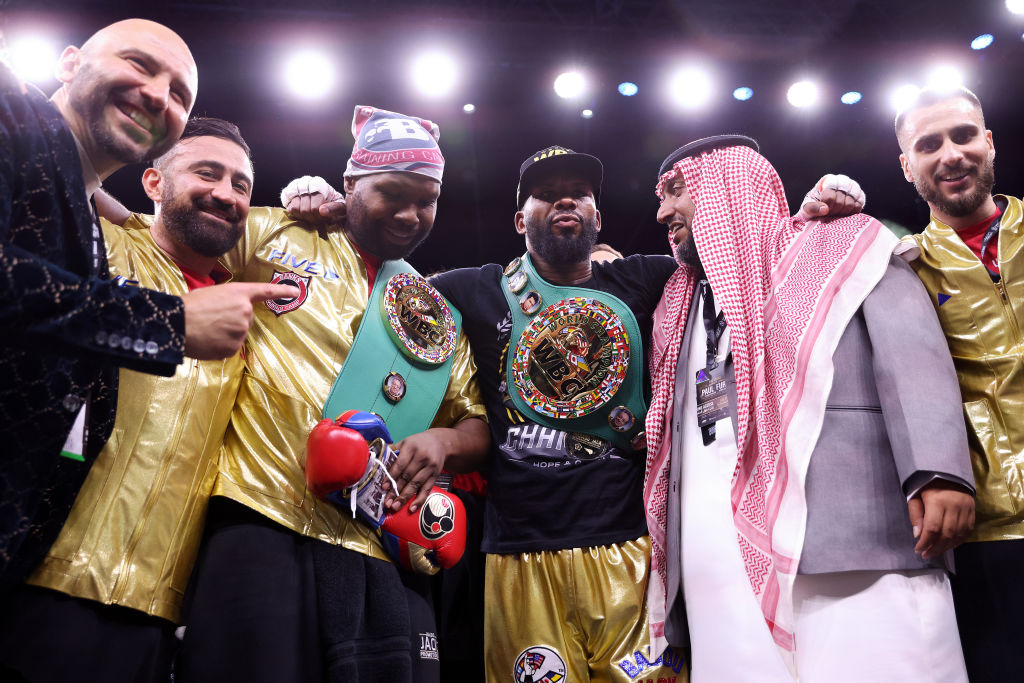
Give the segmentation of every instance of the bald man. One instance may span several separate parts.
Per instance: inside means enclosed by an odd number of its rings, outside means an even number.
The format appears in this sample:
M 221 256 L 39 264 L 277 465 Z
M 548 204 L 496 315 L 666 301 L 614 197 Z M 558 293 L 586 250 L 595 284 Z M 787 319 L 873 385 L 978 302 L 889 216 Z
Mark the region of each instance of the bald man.
M 0 206 L 0 326 L 5 333 L 0 344 L 0 559 L 0 609 L 5 594 L 35 566 L 53 541 L 90 466 L 110 435 L 115 411 L 118 366 L 170 376 L 185 354 L 208 359 L 232 356 L 244 341 L 251 318 L 251 300 L 288 295 L 289 288 L 257 284 L 232 284 L 209 288 L 177 297 L 109 280 L 104 243 L 89 202 L 105 178 L 124 165 L 155 158 L 179 139 L 197 94 L 197 68 L 188 47 L 172 30 L 154 22 L 132 19 L 103 28 L 80 47 L 65 48 L 56 71 L 62 85 L 50 102 L 36 89 L 22 85 L 4 65 L 0 70 Z

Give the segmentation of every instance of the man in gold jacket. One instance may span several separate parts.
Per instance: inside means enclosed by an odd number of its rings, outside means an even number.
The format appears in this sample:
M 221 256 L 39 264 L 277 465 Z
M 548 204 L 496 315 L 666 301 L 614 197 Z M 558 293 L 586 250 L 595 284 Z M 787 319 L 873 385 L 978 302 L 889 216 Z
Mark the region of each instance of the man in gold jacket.
M 217 458 L 243 369 L 239 353 L 224 360 L 186 360 L 169 379 L 122 369 L 116 419 L 111 436 L 92 467 L 58 538 L 5 613 L 3 656 L 31 681 L 63 681 L 81 677 L 108 682 L 168 679 L 185 588 L 197 553 L 208 501 L 217 471 Z M 220 282 L 230 277 L 216 259 L 234 246 L 244 231 L 253 180 L 250 150 L 235 126 L 225 121 L 199 118 L 188 122 L 180 142 L 143 174 L 143 187 L 156 206 L 155 221 L 133 215 L 123 226 L 101 221 L 111 274 L 124 287 L 143 287 L 179 295 Z
M 290 282 L 296 296 L 256 306 L 252 330 L 244 351 L 246 367 L 225 440 L 205 537 L 194 579 L 194 595 L 175 676 L 178 681 L 288 681 L 439 680 L 435 650 L 420 645 L 436 640 L 432 614 L 415 577 L 399 576 L 374 531 L 332 503 L 315 498 L 305 486 L 305 443 L 347 358 L 364 315 L 379 315 L 366 307 L 381 262 L 405 257 L 429 234 L 434 218 L 443 162 L 434 139 L 436 127 L 428 121 L 359 106 L 355 117 L 362 127 L 344 179 L 350 207 L 344 230 L 320 232 L 276 209 L 252 209 L 246 234 L 225 263 L 237 278 L 253 282 Z M 440 467 L 458 471 L 486 454 L 489 438 L 468 342 L 460 334 L 449 381 L 431 428 L 399 441 L 400 459 L 391 472 L 402 489 L 393 503 L 395 509 L 418 494 L 413 505 L 421 505 Z M 405 401 L 417 401 L 411 381 Z
M 953 592 L 968 673 L 972 681 L 1008 680 L 1024 668 L 1024 621 L 1024 583 L 1019 576 L 1024 564 L 1024 338 L 1024 230 L 1021 199 L 993 194 L 995 153 L 992 132 L 986 129 L 981 104 L 969 89 L 951 91 L 926 90 L 897 116 L 895 125 L 905 177 L 929 205 L 932 220 L 923 233 L 907 238 L 911 263 L 932 297 L 958 372 L 977 492 L 975 531 L 969 541 L 955 549 L 956 573 Z

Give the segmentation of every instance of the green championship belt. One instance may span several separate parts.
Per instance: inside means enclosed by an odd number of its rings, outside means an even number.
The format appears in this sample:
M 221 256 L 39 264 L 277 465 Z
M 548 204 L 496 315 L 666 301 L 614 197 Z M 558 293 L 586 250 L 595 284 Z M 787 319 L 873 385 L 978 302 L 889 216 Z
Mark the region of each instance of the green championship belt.
M 333 419 L 346 410 L 355 409 L 373 412 L 382 418 L 395 442 L 430 427 L 447 389 L 461 322 L 461 314 L 449 305 L 441 294 L 403 260 L 389 260 L 382 263 L 356 336 L 323 408 L 323 418 Z
M 518 411 L 532 421 L 560 430 L 597 436 L 624 450 L 640 450 L 646 447 L 644 424 L 647 408 L 643 386 L 643 347 L 636 319 L 626 304 L 609 293 L 581 287 L 556 286 L 543 280 L 536 272 L 528 254 L 512 261 L 506 268 L 501 284 L 512 315 L 512 329 L 506 363 L 506 381 L 509 396 Z

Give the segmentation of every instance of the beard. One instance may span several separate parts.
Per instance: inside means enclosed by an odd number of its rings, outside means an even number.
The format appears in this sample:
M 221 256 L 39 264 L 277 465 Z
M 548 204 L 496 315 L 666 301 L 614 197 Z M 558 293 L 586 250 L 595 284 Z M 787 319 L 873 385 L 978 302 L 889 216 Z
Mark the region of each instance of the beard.
M 213 258 L 220 257 L 235 246 L 244 233 L 246 221 L 240 214 L 235 206 L 226 207 L 221 203 L 207 196 L 192 201 L 186 198 L 176 199 L 171 183 L 167 182 L 161 198 L 161 219 L 168 233 L 177 241 L 200 255 Z M 226 227 L 201 213 L 203 209 L 229 213 L 226 217 L 230 224 Z
M 575 213 L 581 224 L 581 230 L 578 235 L 562 236 L 557 234 L 549 222 L 532 219 L 529 215 L 524 217 L 527 238 L 531 249 L 545 261 L 553 265 L 567 266 L 590 260 L 591 251 L 598 238 L 597 220 L 594 216 L 584 219 L 581 214 Z
M 689 267 L 694 270 L 694 273 L 698 280 L 702 279 L 706 279 L 705 273 L 695 242 L 692 231 L 688 231 L 687 238 L 677 245 L 673 245 L 673 250 L 676 260 L 680 265 Z
M 428 237 L 431 225 L 421 229 L 421 233 L 408 244 L 400 244 L 388 241 L 383 230 L 384 221 L 372 219 L 360 192 L 351 192 L 346 199 L 347 203 L 345 229 L 347 233 L 358 246 L 382 260 L 406 259 Z
M 991 194 L 994 184 L 994 160 L 990 156 L 977 169 L 975 188 L 969 193 L 957 198 L 949 198 L 942 194 L 932 179 L 919 176 L 915 177 L 914 182 L 915 188 L 919 194 L 928 204 L 936 206 L 941 212 L 957 218 L 969 216 L 981 206 Z M 953 172 L 968 170 L 962 167 L 954 167 L 946 170 Z
M 165 130 L 152 133 L 150 140 L 136 140 L 134 144 L 124 136 L 133 137 L 131 133 L 124 131 L 119 135 L 105 117 L 107 106 L 114 106 L 111 100 L 112 90 L 89 62 L 82 65 L 75 77 L 68 85 L 68 101 L 71 107 L 86 123 L 89 134 L 97 147 L 110 157 L 124 164 L 133 164 L 154 159 L 162 155 L 172 147 L 176 141 L 168 136 Z M 145 110 L 140 101 L 135 103 L 139 109 Z

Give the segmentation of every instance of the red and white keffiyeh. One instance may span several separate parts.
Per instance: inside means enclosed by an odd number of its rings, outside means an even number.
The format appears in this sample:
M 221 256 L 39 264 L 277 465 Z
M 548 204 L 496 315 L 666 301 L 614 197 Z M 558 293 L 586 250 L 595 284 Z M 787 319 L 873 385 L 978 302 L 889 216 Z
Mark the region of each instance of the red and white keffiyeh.
M 709 282 L 729 325 L 738 401 L 737 461 L 730 493 L 738 541 L 751 585 L 773 637 L 792 671 L 794 666 L 792 588 L 806 526 L 805 479 L 808 463 L 820 430 L 832 380 L 832 355 L 848 322 L 883 275 L 898 239 L 878 222 L 865 214 L 824 222 L 793 223 L 779 176 L 767 160 L 748 146 L 719 148 L 681 160 L 659 180 L 658 195 L 666 179 L 681 175 L 697 208 L 691 228 Z M 695 284 L 692 270 L 684 265 L 669 281 L 655 315 L 650 363 L 654 394 L 646 422 L 648 454 L 644 496 L 652 549 L 652 567 L 648 589 L 652 649 L 656 654 L 664 649 L 667 561 L 665 543 L 671 438 L 669 433 L 677 364 Z

